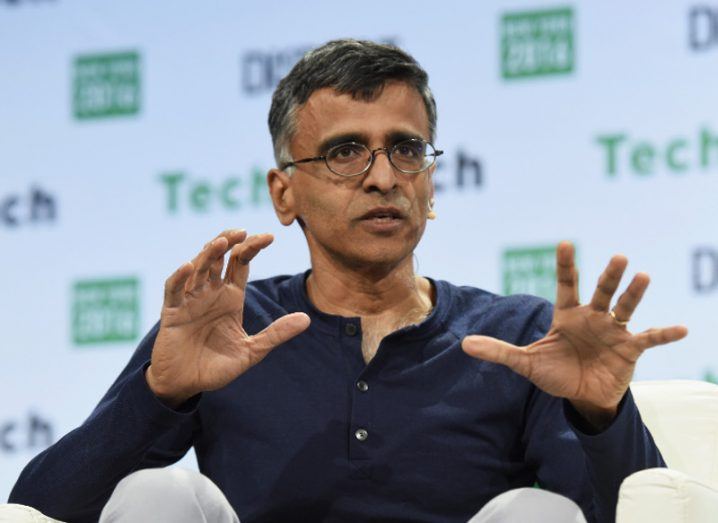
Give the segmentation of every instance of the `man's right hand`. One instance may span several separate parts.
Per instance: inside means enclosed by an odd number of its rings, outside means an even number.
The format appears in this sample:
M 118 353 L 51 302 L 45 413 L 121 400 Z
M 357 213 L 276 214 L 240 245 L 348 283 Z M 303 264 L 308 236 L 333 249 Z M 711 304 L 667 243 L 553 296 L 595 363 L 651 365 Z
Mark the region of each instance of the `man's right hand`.
M 152 352 L 151 363 L 146 372 L 146 379 L 151 390 L 168 405 L 175 407 L 198 393 L 222 388 L 264 358 L 272 349 L 304 331 L 310 325 L 309 317 L 303 313 L 292 313 L 279 318 L 259 333 L 249 337 L 243 327 L 243 311 L 249 263 L 260 250 L 270 245 L 274 238 L 269 234 L 248 236 L 244 230 L 230 230 L 224 232 L 205 246 L 203 250 L 190 262 L 183 265 L 167 280 L 159 330 Z M 225 275 L 223 278 L 224 257 L 228 250 L 230 254 Z

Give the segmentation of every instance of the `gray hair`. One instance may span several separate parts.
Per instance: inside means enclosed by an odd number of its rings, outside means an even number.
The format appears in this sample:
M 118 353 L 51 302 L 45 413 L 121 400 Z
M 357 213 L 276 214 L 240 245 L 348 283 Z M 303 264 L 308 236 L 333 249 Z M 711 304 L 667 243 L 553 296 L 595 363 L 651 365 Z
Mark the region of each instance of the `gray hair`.
M 404 82 L 415 88 L 424 101 L 429 123 L 429 140 L 433 142 L 436 128 L 436 104 L 428 84 L 428 76 L 414 58 L 396 46 L 361 40 L 343 39 L 334 40 L 306 53 L 303 57 L 279 83 L 273 94 L 268 120 L 274 151 L 275 160 L 278 167 L 292 161 L 289 144 L 296 130 L 296 117 L 298 109 L 306 102 L 314 91 L 328 87 L 344 94 L 349 94 L 355 99 L 370 101 L 377 97 L 386 83 L 393 80 Z

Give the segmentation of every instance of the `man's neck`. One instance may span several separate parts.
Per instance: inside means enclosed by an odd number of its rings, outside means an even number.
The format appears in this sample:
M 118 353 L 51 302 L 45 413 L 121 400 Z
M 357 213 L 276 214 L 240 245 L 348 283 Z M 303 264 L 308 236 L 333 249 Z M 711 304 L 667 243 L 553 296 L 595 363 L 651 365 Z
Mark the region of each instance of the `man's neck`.
M 359 316 L 361 320 L 362 336 L 361 345 L 364 361 L 368 364 L 377 352 L 382 339 L 393 332 L 411 324 L 418 324 L 429 315 L 435 301 L 434 291 L 429 281 L 414 274 L 411 256 L 394 266 L 347 266 L 332 258 L 317 256 L 315 251 L 312 257 L 312 271 L 307 281 L 307 291 L 310 299 L 319 310 L 331 314 L 342 316 Z
M 307 292 L 312 303 L 320 310 L 327 313 L 344 316 L 359 316 L 363 318 L 382 315 L 401 316 L 415 310 L 430 311 L 433 301 L 431 284 L 425 279 L 415 275 L 410 257 L 391 268 L 350 268 L 331 260 L 318 259 L 312 258 L 312 271 L 307 281 Z

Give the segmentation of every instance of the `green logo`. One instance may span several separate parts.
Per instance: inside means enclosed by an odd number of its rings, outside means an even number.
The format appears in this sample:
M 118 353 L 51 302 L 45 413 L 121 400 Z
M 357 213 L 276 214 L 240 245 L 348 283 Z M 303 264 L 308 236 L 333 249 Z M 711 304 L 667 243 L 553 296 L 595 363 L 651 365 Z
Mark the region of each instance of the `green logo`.
M 718 167 L 718 135 L 711 131 L 707 126 L 703 126 L 690 135 L 676 136 L 661 142 L 656 142 L 632 137 L 625 133 L 615 133 L 598 135 L 595 140 L 602 153 L 602 161 L 606 176 L 613 177 L 627 173 L 640 177 L 649 177 L 659 171 L 680 175 L 692 170 L 708 170 Z
M 506 13 L 501 17 L 501 56 L 502 78 L 511 79 L 571 73 L 574 68 L 575 58 L 574 22 L 573 11 L 569 6 L 555 9 Z
M 131 277 L 118 279 L 77 281 L 73 286 L 72 322 L 73 339 L 76 345 L 83 345 L 116 342 L 133 341 L 138 337 L 140 331 L 139 292 L 139 282 L 137 278 Z
M 718 375 L 715 374 L 712 369 L 707 369 L 705 372 L 703 377 L 703 381 L 710 382 L 708 383 L 718 384 Z
M 132 115 L 139 113 L 141 93 L 140 58 L 138 52 L 124 52 L 122 53 L 85 55 L 76 57 L 74 63 L 74 77 L 73 88 L 74 116 L 79 120 Z
M 195 179 L 183 171 L 174 171 L 162 173 L 158 178 L 165 190 L 167 211 L 171 214 L 178 214 L 184 211 L 199 213 L 205 213 L 220 209 L 232 211 L 249 207 L 260 207 L 271 203 L 265 173 L 261 168 L 255 167 L 245 176 L 233 176 L 217 181 Z
M 503 291 L 504 295 L 519 294 L 529 294 L 541 297 L 553 302 L 556 296 L 556 247 L 552 245 L 535 247 L 508 249 L 504 251 L 502 263 L 503 271 Z

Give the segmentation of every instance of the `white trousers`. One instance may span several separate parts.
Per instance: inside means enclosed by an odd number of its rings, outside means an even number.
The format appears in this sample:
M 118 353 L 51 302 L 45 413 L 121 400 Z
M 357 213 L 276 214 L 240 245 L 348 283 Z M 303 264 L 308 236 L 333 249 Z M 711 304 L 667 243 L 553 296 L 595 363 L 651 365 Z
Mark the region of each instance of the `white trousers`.
M 102 512 L 98 523 L 239 523 L 239 518 L 221 491 L 209 478 L 197 472 L 175 467 L 158 469 L 145 469 L 129 475 L 118 484 Z M 494 498 L 470 519 L 468 523 L 541 523 L 548 521 L 555 523 L 587 523 L 581 510 L 572 500 L 557 494 L 534 488 L 521 488 L 506 492 Z M 0 523 L 62 523 L 45 516 L 30 507 L 11 505 L 0 505 Z

